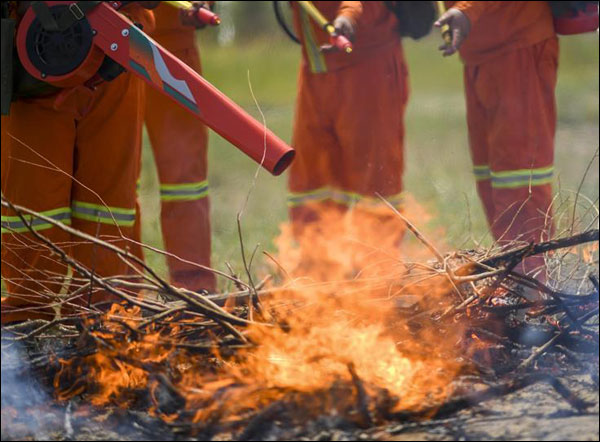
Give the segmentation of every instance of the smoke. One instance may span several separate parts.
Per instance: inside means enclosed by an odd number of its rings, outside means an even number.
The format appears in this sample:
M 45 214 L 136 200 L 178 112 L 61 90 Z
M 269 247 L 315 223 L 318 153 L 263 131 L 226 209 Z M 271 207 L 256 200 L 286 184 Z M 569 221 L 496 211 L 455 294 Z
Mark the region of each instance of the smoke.
M 4 342 L 5 333 L 2 333 L 1 374 L 1 440 L 13 439 L 32 438 L 37 440 L 50 438 L 49 433 L 52 429 L 62 425 L 62 418 L 57 415 L 58 411 L 50 407 L 51 399 L 34 376 L 31 369 L 26 347 L 17 342 Z

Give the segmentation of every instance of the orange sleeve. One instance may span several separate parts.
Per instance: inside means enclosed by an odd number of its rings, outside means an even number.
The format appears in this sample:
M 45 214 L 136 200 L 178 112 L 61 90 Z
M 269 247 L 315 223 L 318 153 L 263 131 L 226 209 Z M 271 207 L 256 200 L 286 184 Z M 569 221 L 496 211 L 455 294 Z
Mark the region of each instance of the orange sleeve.
M 154 15 L 153 11 L 145 8 L 135 2 L 131 2 L 122 8 L 120 11 L 122 13 L 135 23 L 141 24 L 145 33 L 149 33 L 154 31 L 156 24 Z
M 342 1 L 339 8 L 338 12 L 338 16 L 343 16 L 349 18 L 355 25 L 359 19 L 362 14 L 363 10 L 362 1 Z
M 451 7 L 461 11 L 467 16 L 472 24 L 474 23 L 484 14 L 491 12 L 499 7 L 502 3 L 502 1 L 458 1 Z

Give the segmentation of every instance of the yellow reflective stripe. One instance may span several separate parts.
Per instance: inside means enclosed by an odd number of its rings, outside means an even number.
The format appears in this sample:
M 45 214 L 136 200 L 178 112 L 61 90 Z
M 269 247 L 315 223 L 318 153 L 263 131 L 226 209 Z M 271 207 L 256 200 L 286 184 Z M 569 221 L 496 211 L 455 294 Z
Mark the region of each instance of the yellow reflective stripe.
M 204 180 L 204 181 L 192 183 L 176 184 L 160 184 L 160 190 L 189 190 L 203 188 L 208 187 L 208 180 Z
M 551 183 L 553 177 L 554 167 L 552 166 L 534 169 L 524 169 L 508 171 L 491 172 L 492 187 L 497 188 L 513 188 L 543 185 Z
M 208 180 L 203 180 L 205 181 L 195 183 L 173 184 L 162 184 L 160 187 L 161 201 L 192 201 L 202 199 L 207 197 L 209 191 Z
M 288 206 L 292 207 L 296 207 L 304 204 L 308 202 L 322 201 L 330 198 L 330 190 L 327 188 L 320 188 L 311 191 L 303 192 L 289 192 L 287 200 Z
M 51 217 L 55 217 L 58 215 L 67 214 L 71 214 L 71 208 L 67 207 L 62 208 L 54 209 L 48 211 L 38 212 L 40 214 L 44 216 Z M 6 221 L 10 222 L 15 221 L 21 221 L 21 218 L 18 216 L 1 216 L 2 222 Z M 28 214 L 22 215 L 26 220 L 30 220 L 36 217 Z
M 197 192 L 186 194 L 161 194 L 161 201 L 192 201 L 202 199 L 208 197 L 208 189 L 201 192 Z
M 492 188 L 516 188 L 534 186 L 539 186 L 549 184 L 552 182 L 553 178 L 551 175 L 550 177 L 540 178 L 535 179 L 535 178 L 528 179 L 518 180 L 507 182 L 492 182 Z
M 379 198 L 375 197 L 367 196 L 354 192 L 338 190 L 333 190 L 331 199 L 336 203 L 349 206 L 357 204 L 372 206 L 382 206 L 386 204 Z M 403 192 L 397 194 L 388 196 L 383 196 L 384 199 L 395 207 L 402 206 L 404 197 Z
M 14 233 L 24 233 L 28 232 L 32 230 L 36 231 L 40 231 L 50 229 L 56 226 L 44 221 L 39 224 L 34 224 L 30 228 L 26 226 L 20 227 L 6 227 L 8 228 L 2 227 L 1 230 L 1 234 Z M 60 222 L 66 225 L 71 225 L 71 218 Z
M 365 204 L 371 206 L 385 205 L 378 197 L 365 196 L 355 192 L 339 190 L 339 189 L 320 188 L 315 190 L 301 193 L 290 193 L 288 196 L 288 206 L 295 207 L 311 202 L 319 202 L 329 200 L 342 205 L 351 206 L 357 204 Z M 389 203 L 397 207 L 402 205 L 405 193 L 401 192 L 396 194 L 384 197 Z
M 311 71 L 314 73 L 323 73 L 327 72 L 327 69 L 324 57 L 319 47 L 316 43 L 316 39 L 308 15 L 301 7 L 299 11 L 301 22 L 301 26 L 303 33 L 306 52 L 308 56 L 311 67 Z
M 518 177 L 539 175 L 543 174 L 552 173 L 554 169 L 554 166 L 548 166 L 548 167 L 533 169 L 523 169 L 503 171 L 491 171 L 491 176 L 495 178 L 514 177 Z
M 405 194 L 404 192 L 400 192 L 400 193 L 393 195 L 388 196 L 382 195 L 384 199 L 395 207 L 399 207 L 404 204 Z M 378 198 L 368 198 L 367 202 L 372 205 L 379 205 L 384 203 Z
M 81 208 L 86 209 L 84 208 L 95 210 L 102 212 L 109 212 L 115 214 L 131 215 L 135 215 L 135 209 L 112 207 L 103 205 L 99 205 L 85 202 L 78 201 L 74 201 L 72 205 L 72 210 L 74 211 Z
M 1 224 L 2 228 L 1 233 L 21 233 L 26 232 L 32 229 L 36 231 L 48 229 L 53 227 L 53 225 L 44 220 L 43 220 L 32 215 L 27 214 L 23 216 L 27 224 L 18 216 L 1 216 Z M 63 207 L 46 211 L 38 212 L 42 215 L 48 217 L 65 224 L 70 224 L 71 220 L 71 209 L 67 207 Z
M 475 165 L 473 166 L 473 170 L 475 177 L 476 181 L 480 181 L 487 180 L 491 178 L 491 171 L 488 165 Z
M 345 205 L 350 205 L 354 204 L 359 201 L 362 197 L 358 194 L 353 192 L 348 192 L 340 190 L 333 190 L 331 193 L 331 200 L 337 203 Z
M 136 213 L 135 209 L 122 208 L 116 207 L 111 207 L 78 201 L 74 201 L 72 207 L 72 216 L 75 218 L 88 221 L 122 226 L 127 227 L 133 226 L 135 222 Z
M 288 194 L 292 197 L 301 197 L 313 195 L 321 193 L 328 193 L 330 192 L 329 188 L 325 187 L 324 187 L 313 190 L 302 192 L 291 192 Z

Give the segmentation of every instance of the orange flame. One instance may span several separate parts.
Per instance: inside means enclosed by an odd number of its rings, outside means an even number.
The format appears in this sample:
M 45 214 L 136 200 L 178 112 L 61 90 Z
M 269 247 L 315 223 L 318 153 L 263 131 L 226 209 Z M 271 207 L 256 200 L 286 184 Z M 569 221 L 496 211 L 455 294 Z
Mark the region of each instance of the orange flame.
M 444 304 L 450 286 L 443 276 L 429 277 L 411 262 L 429 258 L 415 241 L 399 246 L 404 230 L 402 222 L 385 208 L 357 208 L 348 212 L 317 206 L 318 222 L 300 226 L 282 225 L 282 234 L 277 240 L 279 265 L 286 270 L 288 279 L 261 303 L 265 314 L 273 325 L 258 324 L 250 326 L 244 333 L 256 345 L 238 352 L 235 358 L 225 358 L 216 354 L 211 368 L 207 369 L 206 357 L 175 349 L 177 329 L 171 328 L 167 332 L 152 329 L 130 342 L 118 339 L 118 333 L 123 331 L 123 325 L 111 325 L 108 332 L 97 333 L 96 338 L 111 345 L 98 345 L 98 352 L 75 365 L 73 361 L 65 361 L 62 372 L 57 378 L 57 389 L 66 374 L 72 379 L 93 379 L 97 389 L 88 392 L 94 404 L 112 402 L 127 406 L 132 403 L 127 391 L 150 387 L 152 364 L 168 364 L 171 384 L 185 400 L 185 409 L 193 412 L 195 421 L 230 421 L 279 400 L 299 394 L 319 396 L 320 407 L 336 407 L 332 388 L 337 384 L 351 385 L 359 378 L 367 395 L 374 397 L 383 390 L 393 398 L 393 410 L 419 409 L 442 402 L 452 391 L 452 382 L 461 368 L 452 355 L 463 331 L 458 327 L 450 333 L 431 328 L 418 328 L 402 312 L 416 303 L 433 308 Z M 108 315 L 135 329 L 140 310 L 115 306 Z M 350 388 L 346 401 L 353 402 L 357 393 Z M 159 409 L 165 419 L 172 420 L 177 416 Z M 63 392 L 62 397 L 67 398 L 73 391 Z

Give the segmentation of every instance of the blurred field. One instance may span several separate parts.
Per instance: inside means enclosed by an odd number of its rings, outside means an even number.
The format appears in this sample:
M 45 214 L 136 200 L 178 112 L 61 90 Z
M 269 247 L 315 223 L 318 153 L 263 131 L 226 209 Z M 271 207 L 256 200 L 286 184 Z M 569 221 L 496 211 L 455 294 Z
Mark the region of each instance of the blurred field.
M 431 227 L 442 227 L 446 233 L 446 241 L 455 246 L 468 246 L 472 238 L 479 240 L 486 237 L 486 226 L 474 187 L 468 150 L 462 82 L 462 68 L 457 58 L 443 59 L 436 52 L 439 37 L 432 35 L 422 42 L 405 41 L 405 49 L 410 71 L 411 97 L 406 118 L 407 138 L 407 168 L 405 178 L 406 189 L 434 215 Z M 259 117 L 250 92 L 248 75 L 257 100 L 271 129 L 286 141 L 290 140 L 296 85 L 296 74 L 300 55 L 299 48 L 285 38 L 282 33 L 274 32 L 250 43 L 219 47 L 209 35 L 200 32 L 199 36 L 205 77 L 252 114 Z M 561 38 L 561 52 L 558 90 L 559 121 L 556 152 L 557 188 L 577 190 L 584 174 L 598 147 L 598 36 L 592 34 Z M 213 132 L 210 139 L 210 166 L 209 177 L 211 189 L 213 240 L 213 266 L 222 270 L 229 261 L 236 269 L 241 270 L 236 218 L 251 188 L 257 166 Z M 277 236 L 279 224 L 286 220 L 286 177 L 273 178 L 261 170 L 243 214 L 243 230 L 247 250 L 251 250 L 259 243 L 262 249 L 272 250 L 272 237 Z M 161 247 L 162 241 L 157 215 L 159 207 L 156 173 L 148 143 L 145 137 L 141 198 L 143 218 L 143 240 L 151 245 Z M 594 201 L 598 200 L 598 162 L 597 157 L 582 187 L 582 192 Z M 161 257 L 149 253 L 148 261 L 164 274 L 165 266 Z

